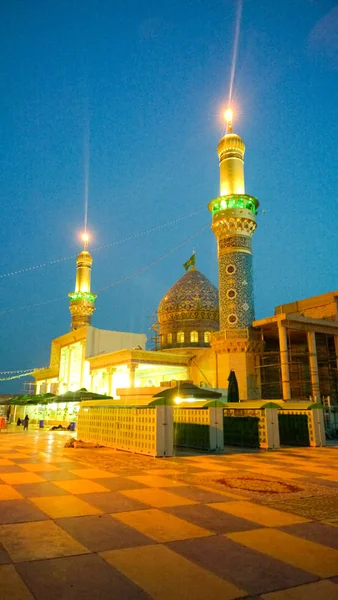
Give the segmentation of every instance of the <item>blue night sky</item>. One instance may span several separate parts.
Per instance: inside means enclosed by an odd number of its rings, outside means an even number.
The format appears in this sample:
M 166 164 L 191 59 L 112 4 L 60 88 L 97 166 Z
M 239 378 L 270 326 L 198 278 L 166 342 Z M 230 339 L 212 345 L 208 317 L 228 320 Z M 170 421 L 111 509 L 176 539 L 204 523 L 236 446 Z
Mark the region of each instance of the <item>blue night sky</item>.
M 1 320 L 0 371 L 24 369 L 48 365 L 51 339 L 68 331 L 70 322 L 67 294 L 75 288 L 75 257 L 48 266 L 48 262 L 74 256 L 80 249 L 79 235 L 84 223 L 84 166 L 87 147 L 90 159 L 88 228 L 93 236 L 91 247 L 109 245 L 94 252 L 92 291 L 97 291 L 146 266 L 210 223 L 207 203 L 220 192 L 216 146 L 225 129 L 221 116 L 227 103 L 235 27 L 236 0 L 174 0 L 170 2 L 119 0 L 8 0 L 2 3 L 0 18 L 0 65 L 2 76 L 0 100 L 1 160 L 0 316 Z M 244 0 L 233 99 L 237 118 L 233 127 L 246 142 L 246 191 L 259 199 L 261 207 L 253 243 L 256 308 L 256 318 L 273 315 L 275 305 L 337 289 L 338 170 L 337 165 L 338 125 L 338 5 L 330 0 Z M 184 246 L 139 275 L 99 293 L 93 324 L 100 328 L 148 333 L 158 301 L 183 273 L 182 265 L 196 248 L 198 268 L 217 285 L 216 241 L 209 227 Z M 177 223 L 127 241 L 122 239 L 186 216 Z M 0 392 L 22 390 L 22 381 L 0 384 Z M 25 269 L 46 263 L 46 268 Z M 2 277 L 18 270 L 24 272 Z

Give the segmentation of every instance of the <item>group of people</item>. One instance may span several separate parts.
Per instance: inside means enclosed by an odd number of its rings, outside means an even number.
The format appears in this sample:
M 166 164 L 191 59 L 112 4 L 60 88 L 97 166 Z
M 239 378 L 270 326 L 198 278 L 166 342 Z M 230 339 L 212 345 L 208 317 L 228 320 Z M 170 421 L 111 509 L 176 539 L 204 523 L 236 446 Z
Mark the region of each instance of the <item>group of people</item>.
M 29 420 L 29 418 L 27 414 L 23 420 L 22 421 L 19 417 L 17 421 L 17 426 L 23 425 L 24 430 L 28 430 Z

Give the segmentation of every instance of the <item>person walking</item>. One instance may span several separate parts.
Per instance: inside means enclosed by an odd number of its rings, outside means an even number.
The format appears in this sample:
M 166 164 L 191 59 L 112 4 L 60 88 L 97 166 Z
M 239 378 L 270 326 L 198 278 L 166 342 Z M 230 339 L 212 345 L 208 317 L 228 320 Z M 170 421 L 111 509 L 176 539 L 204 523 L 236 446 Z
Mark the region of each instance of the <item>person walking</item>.
M 28 415 L 26 415 L 23 421 L 24 426 L 24 430 L 28 430 L 29 420 L 29 419 Z

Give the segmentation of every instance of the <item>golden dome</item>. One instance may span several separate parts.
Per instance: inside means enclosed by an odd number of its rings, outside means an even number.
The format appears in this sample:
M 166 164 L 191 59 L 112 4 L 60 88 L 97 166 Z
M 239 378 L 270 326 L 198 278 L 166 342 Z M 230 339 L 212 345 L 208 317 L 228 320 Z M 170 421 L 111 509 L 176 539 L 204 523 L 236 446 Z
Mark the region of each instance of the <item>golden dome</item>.
M 240 136 L 233 133 L 231 133 L 224 136 L 220 141 L 218 145 L 218 154 L 220 158 L 225 153 L 231 153 L 235 152 L 239 153 L 243 156 L 245 152 L 245 146 L 244 142 Z
M 93 260 L 91 255 L 87 250 L 83 250 L 78 254 L 76 262 L 78 266 L 81 263 L 87 265 L 92 265 Z
M 215 286 L 201 273 L 197 269 L 193 268 L 188 271 L 173 285 L 160 302 L 158 309 L 158 319 L 161 336 L 161 347 L 202 346 L 209 345 L 204 336 L 205 331 L 209 333 L 219 329 L 219 313 L 218 292 Z M 197 335 L 197 340 L 191 344 L 191 332 Z M 184 333 L 184 342 L 179 341 L 178 332 Z M 172 343 L 167 343 L 168 339 L 172 339 Z

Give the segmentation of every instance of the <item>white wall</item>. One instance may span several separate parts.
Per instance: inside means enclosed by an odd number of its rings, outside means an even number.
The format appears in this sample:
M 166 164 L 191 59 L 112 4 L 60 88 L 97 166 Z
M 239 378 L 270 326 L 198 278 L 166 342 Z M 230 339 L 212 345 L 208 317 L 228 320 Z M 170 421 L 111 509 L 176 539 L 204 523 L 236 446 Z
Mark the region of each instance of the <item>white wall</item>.
M 146 341 L 146 334 L 139 334 L 124 332 L 118 332 L 106 330 L 102 330 L 89 326 L 88 325 L 86 344 L 86 358 L 88 358 L 102 354 L 125 349 L 133 349 L 139 346 L 143 349 L 145 349 Z

